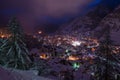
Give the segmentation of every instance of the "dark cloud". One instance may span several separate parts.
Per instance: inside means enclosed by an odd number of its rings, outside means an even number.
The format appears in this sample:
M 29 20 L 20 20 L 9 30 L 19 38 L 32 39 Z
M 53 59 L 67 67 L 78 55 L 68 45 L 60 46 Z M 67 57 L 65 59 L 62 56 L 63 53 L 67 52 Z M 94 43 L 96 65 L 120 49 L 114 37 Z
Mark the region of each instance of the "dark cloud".
M 66 14 L 74 14 L 79 12 L 79 10 L 83 9 L 86 5 L 92 1 L 94 0 L 33 0 L 31 6 L 32 4 L 31 9 L 32 7 L 33 11 L 37 17 L 38 16 L 40 15 L 44 16 L 44 15 L 57 17 L 62 16 Z
M 40 24 L 44 23 L 48 24 L 46 23 L 53 24 L 51 23 L 56 23 L 56 24 L 63 21 L 67 21 L 67 20 L 75 15 L 77 15 L 85 9 L 89 4 L 94 3 L 94 4 L 99 3 L 97 2 L 101 0 L 0 0 L 0 16 L 8 17 L 12 15 L 16 15 L 15 14 L 18 16 L 21 23 L 24 27 L 25 30 L 28 31 L 32 32 L 34 30 L 35 26 L 38 26 Z M 39 27 L 43 27 L 41 26 L 39 26 Z M 55 24 L 54 25 L 55 27 Z

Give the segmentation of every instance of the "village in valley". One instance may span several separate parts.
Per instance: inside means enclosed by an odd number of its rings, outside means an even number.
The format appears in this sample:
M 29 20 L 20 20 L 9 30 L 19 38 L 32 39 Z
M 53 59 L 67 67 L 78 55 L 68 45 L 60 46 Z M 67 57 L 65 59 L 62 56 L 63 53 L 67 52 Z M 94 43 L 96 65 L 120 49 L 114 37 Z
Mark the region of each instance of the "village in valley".
M 120 0 L 0 0 L 0 80 L 120 80 Z

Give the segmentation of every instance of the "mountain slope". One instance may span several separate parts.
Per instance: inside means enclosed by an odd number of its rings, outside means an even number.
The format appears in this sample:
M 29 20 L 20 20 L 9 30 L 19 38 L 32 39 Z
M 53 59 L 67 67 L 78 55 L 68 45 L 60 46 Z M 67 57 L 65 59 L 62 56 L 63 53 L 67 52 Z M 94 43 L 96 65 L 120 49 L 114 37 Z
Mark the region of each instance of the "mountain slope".
M 120 42 L 120 36 L 119 38 L 120 34 L 120 6 L 116 8 L 113 12 L 109 14 L 102 20 L 94 31 L 95 36 L 98 38 L 100 38 L 104 36 L 107 28 L 110 27 L 111 29 L 111 37 L 114 43 L 115 42 L 117 45 L 119 43 L 120 44 L 119 40 Z
M 91 11 L 86 15 L 82 17 L 77 18 L 70 23 L 63 26 L 61 26 L 61 31 L 58 33 L 64 34 L 68 34 L 70 35 L 79 37 L 79 34 L 86 34 L 88 32 L 94 33 L 92 35 L 97 38 L 100 39 L 102 39 L 104 37 L 107 27 L 109 26 L 111 30 L 111 35 L 112 39 L 115 43 L 116 44 L 120 44 L 119 40 L 120 41 L 119 35 L 120 37 L 120 6 L 118 6 L 118 7 L 114 9 L 106 6 L 107 7 L 103 6 L 100 5 L 98 6 L 94 9 Z
M 63 34 L 72 34 L 77 33 L 77 34 L 91 30 L 94 30 L 98 25 L 101 20 L 108 14 L 113 10 L 105 6 L 101 5 L 100 5 L 98 6 L 84 16 L 78 18 L 74 20 L 70 23 L 60 27 L 61 28 L 60 31 L 61 29 L 60 33 Z

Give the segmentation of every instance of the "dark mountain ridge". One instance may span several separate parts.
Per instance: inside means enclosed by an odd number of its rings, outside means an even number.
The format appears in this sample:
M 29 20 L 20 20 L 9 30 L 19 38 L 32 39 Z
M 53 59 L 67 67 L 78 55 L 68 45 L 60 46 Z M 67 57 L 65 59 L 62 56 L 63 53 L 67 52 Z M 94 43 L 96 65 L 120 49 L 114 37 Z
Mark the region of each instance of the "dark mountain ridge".
M 105 2 L 102 4 L 100 4 L 97 6 L 92 10 L 85 15 L 86 16 L 79 17 L 73 20 L 73 21 L 62 26 L 60 28 L 59 34 L 66 34 L 79 37 L 79 35 L 84 34 L 88 32 L 90 32 L 92 35 L 93 36 L 99 39 L 102 39 L 106 31 L 108 25 L 109 27 L 110 25 L 111 32 L 111 36 L 113 41 L 117 43 L 116 44 L 120 43 L 120 41 L 119 43 L 120 39 L 116 37 L 119 37 L 120 35 L 120 6 L 118 6 L 117 2 L 115 6 L 105 5 L 106 4 Z M 120 0 L 115 0 L 119 2 Z M 111 2 L 114 0 L 110 0 Z

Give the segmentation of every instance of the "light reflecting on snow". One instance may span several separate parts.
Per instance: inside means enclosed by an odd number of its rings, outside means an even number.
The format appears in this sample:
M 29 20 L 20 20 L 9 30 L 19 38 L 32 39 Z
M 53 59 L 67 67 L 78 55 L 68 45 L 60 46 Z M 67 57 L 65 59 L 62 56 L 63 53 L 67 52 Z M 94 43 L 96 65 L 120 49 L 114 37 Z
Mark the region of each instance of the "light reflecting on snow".
M 78 41 L 72 41 L 72 45 L 76 47 L 76 46 L 80 46 L 82 42 Z

